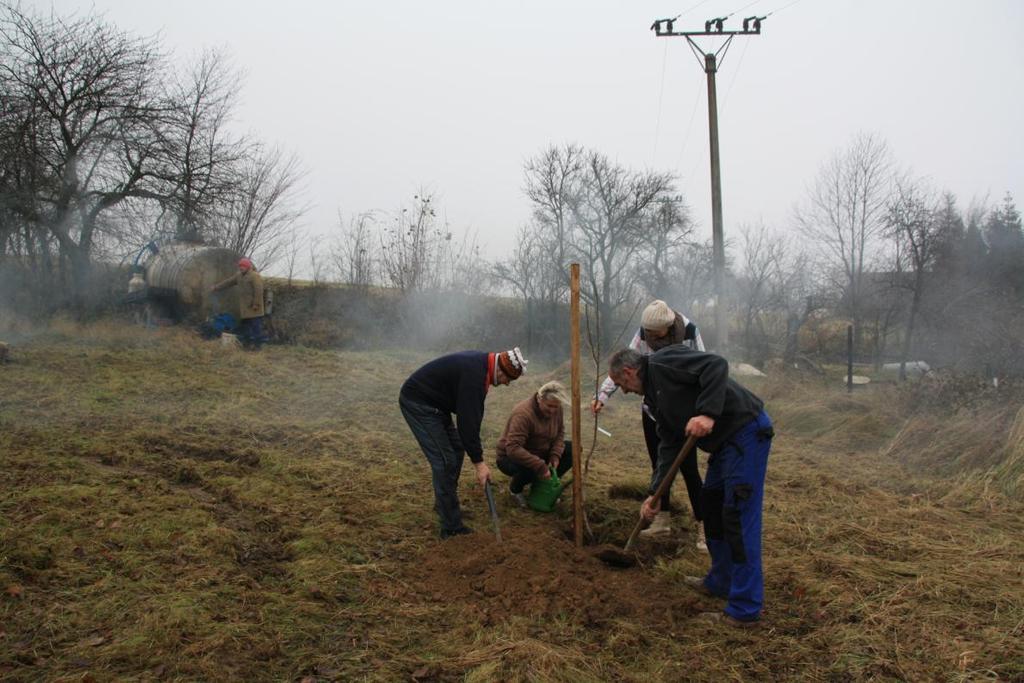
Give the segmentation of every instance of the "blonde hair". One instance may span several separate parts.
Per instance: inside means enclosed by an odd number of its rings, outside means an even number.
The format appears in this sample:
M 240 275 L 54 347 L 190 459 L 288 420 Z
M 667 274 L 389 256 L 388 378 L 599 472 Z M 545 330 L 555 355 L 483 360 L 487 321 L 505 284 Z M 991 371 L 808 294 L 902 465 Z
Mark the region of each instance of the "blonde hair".
M 564 404 L 570 403 L 566 393 L 566 388 L 559 382 L 553 380 L 542 385 L 536 392 L 537 400 L 544 401 L 556 400 Z
M 641 318 L 641 326 L 645 329 L 660 331 L 668 328 L 675 322 L 675 313 L 663 300 L 655 300 L 646 307 L 642 313 Z

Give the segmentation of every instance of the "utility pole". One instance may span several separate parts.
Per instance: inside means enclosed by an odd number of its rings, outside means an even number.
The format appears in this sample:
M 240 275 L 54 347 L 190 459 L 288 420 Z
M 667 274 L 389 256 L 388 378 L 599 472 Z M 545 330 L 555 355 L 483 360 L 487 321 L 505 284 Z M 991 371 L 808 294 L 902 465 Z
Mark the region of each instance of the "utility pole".
M 726 301 L 724 285 L 725 257 L 721 189 L 721 173 L 717 108 L 716 75 L 720 63 L 718 57 L 726 52 L 734 37 L 738 35 L 760 35 L 762 22 L 766 17 L 751 16 L 743 20 L 743 29 L 739 31 L 728 31 L 724 29 L 724 23 L 728 17 L 722 17 L 706 21 L 704 31 L 692 31 L 676 32 L 674 28 L 675 18 L 656 20 L 651 26 L 657 37 L 685 37 L 691 49 L 701 62 L 707 77 L 710 162 L 712 201 L 713 254 L 715 298 L 715 322 L 719 351 L 724 354 L 728 346 L 728 323 L 726 315 Z M 693 40 L 693 36 L 705 36 L 728 37 L 716 52 L 704 52 Z
M 705 54 L 705 66 L 708 94 L 710 167 L 712 200 L 713 252 L 713 271 L 716 303 L 715 308 L 715 322 L 720 350 L 724 355 L 728 346 L 728 320 L 726 314 L 726 303 L 724 285 L 725 253 L 724 248 L 724 234 L 722 210 L 719 145 L 716 84 L 717 54 L 709 52 Z

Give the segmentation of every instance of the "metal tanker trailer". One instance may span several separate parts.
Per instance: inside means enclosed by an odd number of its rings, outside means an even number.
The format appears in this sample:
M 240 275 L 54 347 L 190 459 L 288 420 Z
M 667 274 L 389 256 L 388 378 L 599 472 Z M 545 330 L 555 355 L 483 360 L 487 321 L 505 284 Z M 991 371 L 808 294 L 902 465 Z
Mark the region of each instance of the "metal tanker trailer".
M 230 313 L 237 317 L 240 309 L 237 287 L 215 293 L 209 292 L 212 286 L 237 272 L 238 253 L 231 249 L 186 242 L 172 242 L 164 245 L 149 244 L 136 258 L 133 278 L 129 284 L 129 296 L 136 301 L 144 301 L 154 308 L 153 314 L 159 317 L 168 317 L 175 320 L 190 319 L 202 319 L 224 312 Z M 146 260 L 142 258 L 148 251 L 149 256 Z

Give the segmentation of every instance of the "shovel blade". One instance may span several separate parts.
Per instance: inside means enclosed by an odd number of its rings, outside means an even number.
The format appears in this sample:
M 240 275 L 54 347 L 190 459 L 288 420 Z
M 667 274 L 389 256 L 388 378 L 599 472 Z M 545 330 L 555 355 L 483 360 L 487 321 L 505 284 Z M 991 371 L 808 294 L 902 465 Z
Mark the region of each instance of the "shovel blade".
M 497 542 L 501 543 L 502 539 L 497 511 L 492 489 L 489 481 L 486 481 L 484 488 L 485 494 L 494 529 Z
M 629 568 L 637 565 L 637 558 L 635 554 L 610 545 L 605 545 L 594 550 L 593 554 L 604 563 L 614 567 L 625 568 Z

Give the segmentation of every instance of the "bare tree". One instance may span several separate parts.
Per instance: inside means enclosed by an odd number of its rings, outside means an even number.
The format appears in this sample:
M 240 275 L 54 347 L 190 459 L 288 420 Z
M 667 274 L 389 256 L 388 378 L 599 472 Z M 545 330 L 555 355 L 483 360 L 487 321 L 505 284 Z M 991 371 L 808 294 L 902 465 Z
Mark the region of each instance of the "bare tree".
M 780 308 L 780 288 L 775 280 L 780 276 L 785 255 L 784 241 L 763 223 L 752 226 L 741 226 L 740 231 L 743 245 L 740 271 L 738 280 L 739 294 L 743 316 L 743 334 L 745 350 L 753 362 L 763 362 L 769 354 L 767 334 L 765 328 L 766 318 Z
M 44 224 L 45 205 L 40 197 L 56 195 L 60 183 L 47 168 L 42 157 L 36 150 L 38 142 L 35 135 L 37 124 L 31 101 L 19 94 L 16 82 L 11 79 L 11 57 L 5 53 L 0 68 L 0 158 L 3 162 L 0 166 L 0 259 L 6 272 L 3 290 L 9 292 L 16 291 L 15 287 L 36 292 L 45 288 L 55 275 L 54 254 L 59 247 Z M 38 309 L 43 302 L 37 298 L 32 308 Z M 18 278 L 17 286 L 11 278 Z M 15 258 L 4 259 L 8 254 Z
M 340 234 L 331 252 L 335 270 L 342 281 L 357 287 L 366 288 L 375 283 L 379 256 L 378 252 L 379 246 L 375 232 L 376 226 L 376 218 L 374 212 L 366 212 L 351 218 L 347 224 L 339 214 L 338 222 Z
M 509 287 L 522 300 L 525 311 L 527 332 L 526 348 L 534 348 L 534 338 L 537 332 L 538 313 L 536 308 L 544 293 L 544 279 L 545 271 L 551 271 L 542 234 L 544 228 L 534 224 L 521 227 L 517 234 L 515 248 L 506 260 L 496 262 L 492 268 L 492 275 L 498 282 Z
M 325 281 L 325 276 L 330 260 L 323 247 L 325 239 L 324 235 L 311 235 L 307 241 L 309 271 L 309 275 L 312 285 L 317 286 L 322 285 Z
M 785 338 L 783 354 L 783 360 L 789 367 L 794 363 L 799 352 L 799 341 L 800 331 L 810 318 L 822 305 L 823 297 L 817 294 L 818 287 L 811 260 L 806 251 L 800 250 L 792 243 L 787 243 L 776 263 L 776 272 L 773 278 L 779 300 L 785 315 Z
M 886 222 L 896 246 L 896 269 L 897 283 L 910 290 L 911 296 L 900 361 L 900 380 L 906 380 L 906 363 L 909 357 L 913 337 L 924 294 L 927 273 L 935 258 L 935 249 L 940 237 L 939 206 L 934 193 L 923 180 L 900 176 L 896 181 L 894 195 L 887 207 Z
M 234 164 L 230 194 L 222 203 L 218 222 L 207 230 L 214 242 L 253 258 L 261 269 L 269 268 L 278 260 L 289 243 L 293 242 L 297 225 L 308 209 L 307 205 L 298 203 L 298 194 L 304 174 L 296 156 L 287 156 L 279 149 L 268 149 L 256 143 Z
M 467 231 L 459 238 L 450 227 L 447 220 L 438 219 L 434 195 L 422 193 L 415 195 L 411 204 L 401 208 L 393 214 L 389 223 L 380 234 L 380 260 L 383 277 L 387 283 L 405 293 L 429 290 L 479 292 L 489 274 L 480 257 L 480 251 L 475 235 Z
M 685 307 L 689 316 L 699 321 L 703 318 L 706 307 L 714 298 L 713 279 L 713 245 L 710 239 L 704 242 L 683 242 L 669 266 L 669 272 L 665 292 L 658 293 L 659 297 Z M 729 250 L 725 255 L 729 258 Z
M 891 185 L 891 157 L 885 142 L 875 135 L 862 133 L 856 136 L 848 148 L 838 152 L 822 166 L 814 183 L 809 190 L 807 204 L 797 212 L 797 223 L 803 234 L 814 241 L 824 252 L 826 259 L 841 272 L 846 304 L 854 326 L 856 338 L 860 338 L 866 269 L 875 252 L 880 237 L 885 228 L 885 213 Z
M 0 225 L 0 253 L 13 249 L 37 279 L 38 291 L 64 294 L 72 304 L 85 304 L 91 266 L 97 259 L 126 258 L 157 237 L 198 239 L 202 237 L 253 256 L 262 267 L 268 267 L 304 211 L 295 198 L 301 173 L 295 159 L 226 133 L 239 77 L 219 52 L 204 52 L 180 78 L 174 73 L 156 38 L 127 35 L 98 15 L 61 17 L 24 11 L 16 4 L 0 0 Z
M 680 194 L 672 197 L 666 196 L 657 200 L 655 208 L 651 211 L 641 234 L 644 244 L 639 255 L 639 280 L 650 295 L 656 298 L 664 298 L 668 297 L 676 275 L 675 268 L 684 257 L 683 251 L 692 238 L 694 228 L 689 208 Z
M 586 151 L 576 144 L 568 144 L 563 147 L 552 146 L 537 156 L 527 161 L 524 168 L 524 191 L 533 208 L 534 216 L 538 224 L 546 226 L 551 232 L 549 242 L 553 250 L 551 263 L 559 270 L 560 280 L 567 286 L 568 278 L 565 271 L 572 229 L 571 221 L 573 208 L 579 202 L 582 180 L 586 165 Z
M 156 83 L 161 73 L 163 57 L 155 40 L 130 37 L 96 16 L 65 20 L 55 16 L 31 16 L 7 3 L 0 8 L 0 41 L 3 53 L 0 63 L 0 80 L 7 96 L 20 101 L 20 106 L 11 108 L 23 117 L 16 126 L 30 136 L 28 148 L 39 160 L 38 169 L 47 177 L 35 185 L 36 201 L 22 216 L 45 228 L 57 242 L 60 257 L 68 261 L 74 282 L 73 295 L 83 297 L 96 231 L 103 229 L 102 215 L 129 197 L 158 197 L 152 183 L 151 165 L 159 150 L 159 136 L 153 125 L 160 110 Z
M 606 348 L 611 342 L 611 326 L 601 324 L 602 320 L 610 323 L 622 305 L 637 297 L 634 287 L 637 276 L 634 259 L 645 244 L 643 228 L 656 201 L 673 193 L 675 180 L 670 173 L 634 172 L 614 163 L 605 155 L 592 151 L 587 154 L 585 173 L 582 180 L 579 199 L 571 204 L 576 233 L 572 244 L 574 257 L 581 261 L 581 295 L 596 309 L 598 334 Z
M 799 350 L 799 335 L 802 327 L 823 302 L 811 260 L 795 241 L 762 224 L 741 227 L 741 246 L 736 287 L 741 307 L 744 347 L 752 362 L 761 363 L 780 350 L 785 363 L 790 366 L 796 361 Z
M 431 289 L 442 291 L 459 291 L 465 293 L 484 294 L 489 278 L 489 265 L 483 260 L 476 233 L 466 229 L 460 237 L 451 228 L 446 221 L 439 247 L 435 252 L 428 280 Z
M 676 250 L 686 250 L 685 238 L 691 228 L 687 207 L 680 196 L 673 196 L 674 178 L 668 173 L 636 172 L 611 161 L 606 155 L 574 145 L 552 146 L 524 164 L 524 190 L 532 206 L 537 230 L 531 238 L 543 260 L 530 268 L 531 278 L 544 284 L 533 289 L 552 320 L 567 291 L 567 267 L 570 260 L 581 262 L 581 295 L 592 310 L 593 335 L 606 347 L 612 330 L 604 322 L 611 323 L 623 304 L 636 298 L 639 281 L 648 289 L 667 289 Z M 506 281 L 523 278 L 522 263 L 518 269 L 507 266 L 497 274 Z M 522 293 L 522 282 L 512 283 Z M 521 252 L 514 261 L 518 264 L 524 256 Z
M 547 343 L 552 347 L 557 344 L 551 334 L 552 323 L 560 316 L 560 307 L 567 298 L 569 286 L 568 268 L 572 241 L 575 229 L 572 212 L 573 205 L 579 201 L 585 164 L 586 151 L 576 143 L 562 146 L 552 145 L 533 158 L 528 159 L 524 166 L 524 192 L 531 205 L 538 238 L 544 244 L 541 248 L 544 267 L 533 275 L 544 284 L 537 288 L 537 301 L 532 305 L 537 329 L 547 336 Z
M 433 206 L 433 197 L 422 193 L 415 195 L 412 206 L 402 207 L 394 213 L 388 226 L 380 236 L 382 271 L 387 283 L 404 293 L 416 291 L 424 287 L 429 264 L 442 236 L 441 232 L 436 226 L 436 212 Z
M 160 174 L 166 186 L 162 203 L 164 214 L 172 223 L 172 231 L 179 239 L 198 240 L 217 222 L 217 209 L 220 204 L 231 201 L 237 179 L 236 169 L 248 147 L 243 140 L 230 137 L 225 129 L 235 103 L 235 95 L 241 76 L 228 65 L 227 58 L 220 52 L 206 50 L 188 68 L 183 78 L 171 76 L 168 83 L 161 131 L 163 143 Z
M 282 244 L 277 254 L 278 260 L 283 262 L 287 286 L 292 287 L 298 277 L 301 266 L 300 258 L 310 242 L 309 236 L 305 230 L 299 229 L 292 232 L 290 240 Z

